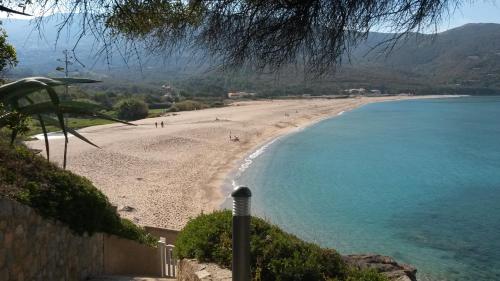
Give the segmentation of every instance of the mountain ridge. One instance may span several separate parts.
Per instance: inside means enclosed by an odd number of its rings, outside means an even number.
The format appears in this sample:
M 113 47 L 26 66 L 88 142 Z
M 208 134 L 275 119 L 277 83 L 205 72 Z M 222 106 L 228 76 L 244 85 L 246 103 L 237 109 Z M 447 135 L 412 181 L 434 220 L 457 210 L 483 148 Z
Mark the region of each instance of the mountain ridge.
M 500 24 L 492 23 L 471 23 L 434 34 L 411 33 L 396 42 L 382 43 L 397 34 L 373 32 L 369 34 L 366 39 L 352 50 L 349 58 L 345 58 L 335 75 L 329 75 L 321 81 L 311 81 L 312 84 L 330 85 L 338 91 L 344 88 L 357 87 L 392 89 L 396 91 L 418 91 L 425 88 L 444 88 L 453 90 L 484 89 L 489 93 L 500 91 Z M 62 31 L 57 48 L 49 42 L 55 41 L 56 25 L 50 21 L 44 23 L 44 30 L 47 35 L 46 42 L 30 37 L 20 31 L 30 28 L 27 20 L 14 19 L 2 23 L 9 36 L 8 41 L 17 47 L 20 63 L 18 68 L 39 75 L 52 72 L 58 64 L 57 59 L 62 56 L 62 49 L 71 47 L 79 28 L 74 26 Z M 115 57 L 111 64 L 101 58 L 96 60 L 90 49 L 95 47 L 93 38 L 87 36 L 79 43 L 76 50 L 84 64 L 95 66 L 86 70 L 110 75 L 112 71 L 116 77 L 125 76 L 129 72 L 138 72 L 139 62 L 133 59 L 127 63 Z M 141 68 L 150 68 L 156 77 L 161 77 L 161 73 L 175 72 L 190 75 L 201 74 L 185 66 L 187 62 L 186 57 L 174 58 L 166 58 L 162 65 L 155 57 L 142 63 Z M 284 82 L 295 82 L 300 74 L 284 70 Z M 23 74 L 23 71 L 12 71 L 13 75 Z M 386 54 L 387 49 L 392 49 Z M 253 80 L 255 75 L 250 75 Z

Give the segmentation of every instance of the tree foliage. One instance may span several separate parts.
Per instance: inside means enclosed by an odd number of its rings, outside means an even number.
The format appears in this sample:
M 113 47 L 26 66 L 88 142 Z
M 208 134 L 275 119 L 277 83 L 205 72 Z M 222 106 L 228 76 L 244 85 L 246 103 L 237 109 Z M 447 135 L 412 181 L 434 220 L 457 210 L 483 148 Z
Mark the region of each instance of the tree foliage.
M 365 39 L 370 29 L 375 26 L 389 25 L 395 30 L 404 32 L 418 29 L 438 21 L 441 13 L 448 9 L 448 1 L 396 1 L 392 0 L 372 1 L 328 1 L 324 0 L 294 1 L 267 0 L 253 1 L 191 1 L 187 4 L 183 4 L 178 1 L 173 5 L 161 5 L 164 1 L 150 1 L 130 0 L 121 5 L 117 4 L 106 22 L 107 26 L 130 38 L 138 38 L 148 41 L 148 45 L 158 49 L 169 48 L 181 39 L 205 48 L 212 55 L 222 60 L 223 64 L 229 66 L 240 66 L 247 63 L 260 69 L 276 70 L 291 63 L 301 63 L 310 71 L 322 73 L 339 63 L 342 55 L 361 40 Z
M 54 87 L 80 83 L 94 83 L 99 81 L 89 79 L 77 78 L 60 78 L 30 77 L 22 79 L 0 86 L 0 129 L 6 128 L 11 130 L 11 145 L 13 145 L 17 135 L 28 131 L 27 118 L 32 117 L 36 118 L 39 122 L 44 135 L 47 160 L 49 160 L 49 144 L 46 125 L 53 125 L 59 127 L 63 132 L 65 139 L 64 158 L 63 167 L 66 168 L 66 160 L 68 137 L 68 133 L 71 134 L 89 144 L 98 147 L 96 145 L 76 131 L 66 126 L 65 121 L 65 114 L 72 114 L 99 118 L 132 125 L 131 123 L 119 120 L 101 113 L 101 108 L 95 104 L 75 101 L 61 101 Z M 47 94 L 46 100 L 41 100 L 35 101 L 33 98 L 39 91 Z
M 147 104 L 141 100 L 137 99 L 132 98 L 126 99 L 119 102 L 116 107 L 118 114 L 118 118 L 126 120 L 136 120 L 146 118 L 148 115 L 149 110 Z
M 275 71 L 291 63 L 299 63 L 305 66 L 307 70 L 316 73 L 323 73 L 335 67 L 341 60 L 341 56 L 366 37 L 370 30 L 377 28 L 404 33 L 420 30 L 438 24 L 446 13 L 452 12 L 464 2 L 463 0 L 452 1 L 446 0 L 353 0 L 349 1 L 325 0 L 195 0 L 188 1 L 172 0 L 132 0 L 32 1 L 9 0 L 3 3 L 13 5 L 26 2 L 39 14 L 47 14 L 58 10 L 69 11 L 64 18 L 62 25 L 70 23 L 75 14 L 83 15 L 82 32 L 93 32 L 108 47 L 118 42 L 117 38 L 125 39 L 129 42 L 145 42 L 150 49 L 163 52 L 168 51 L 180 46 L 196 47 L 210 54 L 227 66 L 239 66 L 247 64 L 261 69 Z
M 276 280 L 289 281 L 304 280 L 383 281 L 387 281 L 386 277 L 375 272 L 357 270 L 349 266 L 335 250 L 322 248 L 315 244 L 308 243 L 259 218 L 252 217 L 250 235 L 252 280 Z M 178 258 L 194 258 L 202 262 L 212 262 L 229 269 L 232 261 L 232 216 L 230 211 L 226 210 L 207 214 L 202 214 L 188 222 L 176 239 L 176 245 L 175 252 Z
M 1 73 L 7 68 L 16 66 L 18 62 L 17 58 L 16 51 L 12 45 L 7 42 L 7 33 L 1 27 L 0 29 L 0 73 Z

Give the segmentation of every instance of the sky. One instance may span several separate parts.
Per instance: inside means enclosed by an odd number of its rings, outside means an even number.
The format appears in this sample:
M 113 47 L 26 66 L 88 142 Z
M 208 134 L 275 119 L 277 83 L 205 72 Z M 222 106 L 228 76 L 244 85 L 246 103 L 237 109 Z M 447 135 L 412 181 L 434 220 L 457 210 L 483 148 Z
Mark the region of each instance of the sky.
M 460 9 L 451 14 L 449 18 L 444 19 L 438 28 L 438 32 L 444 31 L 453 28 L 469 23 L 500 23 L 500 0 L 465 0 L 465 2 Z M 16 15 L 14 16 L 10 16 L 11 18 L 30 19 L 30 17 L 20 16 Z M 5 14 L 0 14 L 0 18 L 5 18 Z M 429 32 L 433 32 L 436 30 L 429 30 Z M 453 0 L 449 1 L 453 3 Z
M 500 1 L 490 0 L 477 0 L 472 3 L 466 3 L 447 20 L 444 20 L 439 28 L 441 32 L 442 31 L 469 23 L 500 23 Z

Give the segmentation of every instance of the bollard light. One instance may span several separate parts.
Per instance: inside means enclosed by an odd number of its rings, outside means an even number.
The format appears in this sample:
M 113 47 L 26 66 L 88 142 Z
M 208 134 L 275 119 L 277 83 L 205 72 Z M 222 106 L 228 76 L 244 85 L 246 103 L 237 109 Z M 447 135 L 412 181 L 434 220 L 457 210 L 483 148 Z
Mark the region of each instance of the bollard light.
M 232 281 L 248 281 L 251 279 L 250 264 L 250 204 L 251 190 L 247 187 L 238 187 L 232 192 L 233 202 L 233 214 L 232 239 L 233 247 L 232 270 Z

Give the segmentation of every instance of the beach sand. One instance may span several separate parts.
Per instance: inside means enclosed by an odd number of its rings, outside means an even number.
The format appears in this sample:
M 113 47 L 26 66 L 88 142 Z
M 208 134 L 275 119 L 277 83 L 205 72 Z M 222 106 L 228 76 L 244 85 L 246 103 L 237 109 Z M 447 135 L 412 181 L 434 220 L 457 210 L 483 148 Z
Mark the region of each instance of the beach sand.
M 237 102 L 228 107 L 178 113 L 178 115 L 146 119 L 133 122 L 139 126 L 116 124 L 89 127 L 78 131 L 101 147 L 100 149 L 91 146 L 73 137 L 69 140 L 68 169 L 91 180 L 101 191 L 107 195 L 112 204 L 116 205 L 121 215 L 132 220 L 138 224 L 173 229 L 181 229 L 189 219 L 202 212 L 208 212 L 219 208 L 225 197 L 221 187 L 227 174 L 237 166 L 245 155 L 274 138 L 323 119 L 368 103 L 391 100 L 410 99 L 418 97 L 365 97 L 361 98 L 335 99 L 287 100 Z M 63 155 L 63 139 L 51 139 L 51 160 L 61 163 Z M 31 147 L 44 149 L 43 141 L 27 142 Z M 165 128 L 155 128 L 155 122 L 165 121 Z M 240 138 L 239 142 L 229 141 L 229 133 Z

